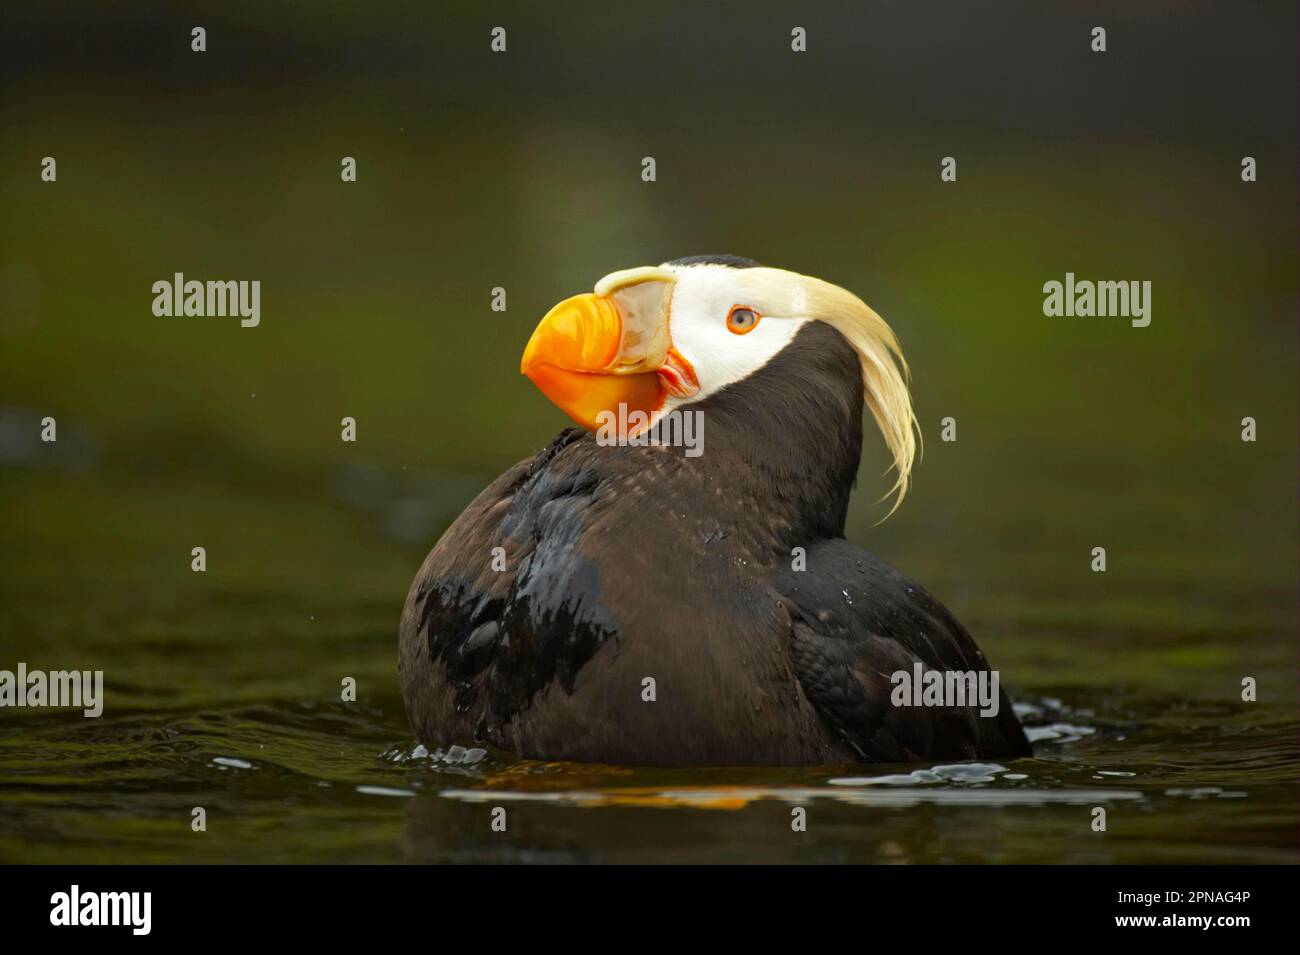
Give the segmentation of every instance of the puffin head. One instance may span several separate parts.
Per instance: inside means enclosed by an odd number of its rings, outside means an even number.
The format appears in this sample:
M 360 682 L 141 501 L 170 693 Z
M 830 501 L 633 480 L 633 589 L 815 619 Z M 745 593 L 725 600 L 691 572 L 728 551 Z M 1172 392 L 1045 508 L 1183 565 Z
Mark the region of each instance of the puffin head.
M 906 494 L 920 436 L 908 389 L 908 371 L 896 337 L 885 321 L 854 294 L 820 279 L 730 256 L 697 256 L 609 273 L 596 283 L 593 292 L 564 299 L 544 316 L 525 347 L 520 370 L 553 402 L 580 426 L 592 432 L 612 422 L 638 421 L 632 435 L 653 426 L 664 414 L 704 399 L 755 374 L 786 348 L 805 324 L 821 321 L 837 330 L 857 354 L 861 365 L 865 401 L 882 433 L 896 468 L 894 509 Z

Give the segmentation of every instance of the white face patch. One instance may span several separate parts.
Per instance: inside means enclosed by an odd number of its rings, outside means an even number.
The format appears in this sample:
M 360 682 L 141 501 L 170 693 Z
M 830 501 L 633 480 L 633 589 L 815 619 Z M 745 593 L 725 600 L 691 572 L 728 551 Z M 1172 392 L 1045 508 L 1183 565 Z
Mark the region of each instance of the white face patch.
M 667 412 L 680 405 L 700 400 L 755 373 L 786 347 L 801 327 L 811 319 L 801 312 L 798 289 L 791 289 L 789 301 L 774 300 L 755 289 L 745 287 L 744 270 L 718 265 L 665 266 L 677 275 L 669 310 L 669 330 L 673 346 L 693 367 L 699 380 L 700 392 L 688 399 L 669 398 L 661 411 Z M 728 315 L 735 306 L 749 308 L 761 317 L 757 325 L 743 335 L 728 329 Z

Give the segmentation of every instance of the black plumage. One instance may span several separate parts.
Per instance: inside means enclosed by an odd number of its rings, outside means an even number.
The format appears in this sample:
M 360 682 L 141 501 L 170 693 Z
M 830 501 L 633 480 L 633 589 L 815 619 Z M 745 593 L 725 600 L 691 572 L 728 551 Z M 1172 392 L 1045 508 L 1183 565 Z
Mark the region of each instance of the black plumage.
M 927 668 L 985 671 L 989 665 L 965 629 L 925 591 L 876 557 L 843 539 L 846 512 L 862 449 L 863 386 L 858 356 L 834 328 L 814 320 L 758 372 L 692 405 L 705 414 L 705 453 L 692 459 L 675 447 L 600 446 L 587 431 L 567 429 L 538 455 L 513 467 L 478 496 L 429 553 L 410 591 L 401 623 L 399 674 L 414 732 L 428 745 L 477 739 L 529 758 L 648 765 L 788 765 L 1027 755 L 1029 745 L 1004 693 L 997 717 L 980 717 L 975 707 L 903 708 L 891 705 L 889 675 L 920 660 Z M 792 549 L 806 551 L 806 570 L 792 570 Z M 643 679 L 655 680 L 656 701 L 643 700 Z

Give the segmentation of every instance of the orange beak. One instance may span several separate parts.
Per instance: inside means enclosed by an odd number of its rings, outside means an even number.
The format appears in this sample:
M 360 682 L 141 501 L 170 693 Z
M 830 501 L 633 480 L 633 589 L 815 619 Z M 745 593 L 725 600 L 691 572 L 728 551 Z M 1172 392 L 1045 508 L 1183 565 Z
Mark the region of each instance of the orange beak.
M 698 392 L 698 381 L 691 366 L 671 345 L 668 328 L 668 308 L 673 285 L 670 274 L 654 269 L 636 269 L 606 277 L 597 287 L 598 293 L 578 295 L 560 302 L 545 315 L 530 338 L 521 360 L 521 370 L 548 398 L 583 428 L 592 432 L 615 423 L 620 437 L 625 437 L 623 426 L 635 411 L 642 414 L 641 420 L 650 423 L 670 395 L 686 397 Z

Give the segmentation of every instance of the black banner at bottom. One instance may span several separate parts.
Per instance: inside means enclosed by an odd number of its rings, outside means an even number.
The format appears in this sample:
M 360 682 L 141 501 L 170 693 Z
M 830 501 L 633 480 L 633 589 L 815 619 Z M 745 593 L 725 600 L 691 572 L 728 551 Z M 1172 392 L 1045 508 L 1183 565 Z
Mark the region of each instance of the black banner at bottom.
M 569 868 L 541 871 L 512 867 L 311 866 L 43 867 L 10 866 L 1 908 L 7 939 L 46 932 L 99 940 L 185 940 L 198 936 L 284 938 L 299 942 L 373 941 L 390 933 L 424 929 L 545 931 L 553 940 L 572 931 L 575 940 L 606 929 L 652 936 L 663 931 L 721 931 L 738 940 L 769 935 L 775 925 L 812 934 L 837 929 L 874 941 L 947 936 L 954 941 L 1046 928 L 1069 938 L 1105 936 L 1184 941 L 1193 936 L 1228 946 L 1240 943 L 1243 933 L 1286 930 L 1292 920 L 1294 870 L 1284 867 L 733 867 L 717 869 L 649 867 Z

